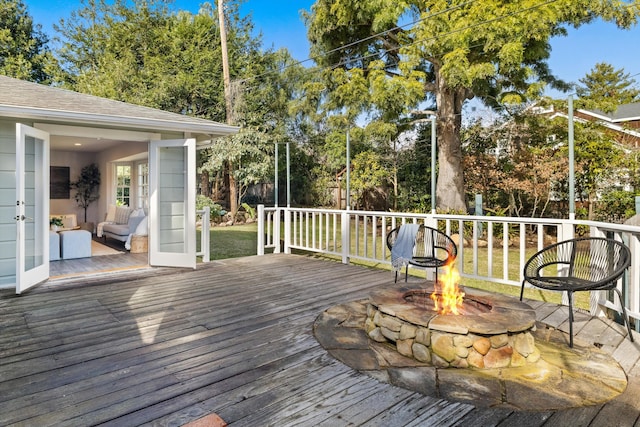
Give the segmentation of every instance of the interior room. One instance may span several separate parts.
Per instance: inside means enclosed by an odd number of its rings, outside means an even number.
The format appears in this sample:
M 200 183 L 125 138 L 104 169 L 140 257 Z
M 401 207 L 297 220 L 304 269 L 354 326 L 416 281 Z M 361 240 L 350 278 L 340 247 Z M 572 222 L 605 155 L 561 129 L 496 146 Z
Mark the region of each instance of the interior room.
M 130 133 L 105 129 L 95 129 L 61 126 L 44 126 L 51 133 L 50 146 L 50 197 L 49 201 L 50 233 L 50 261 L 51 279 L 128 268 L 148 267 L 147 217 L 148 209 L 148 140 L 159 136 L 136 132 Z M 96 200 L 76 200 L 77 190 L 73 184 L 78 182 L 85 167 L 91 172 L 91 165 L 96 165 L 100 180 Z

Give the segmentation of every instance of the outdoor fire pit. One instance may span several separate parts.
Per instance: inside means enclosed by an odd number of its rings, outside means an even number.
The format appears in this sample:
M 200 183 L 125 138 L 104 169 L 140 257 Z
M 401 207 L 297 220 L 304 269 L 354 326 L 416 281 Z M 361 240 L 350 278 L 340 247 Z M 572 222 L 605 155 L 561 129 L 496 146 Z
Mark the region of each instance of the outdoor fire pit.
M 314 334 L 322 346 L 334 357 L 349 366 L 380 380 L 427 395 L 489 407 L 505 406 L 510 410 L 542 411 L 593 405 L 609 401 L 624 391 L 627 385 L 626 374 L 614 358 L 598 347 L 578 339 L 575 349 L 567 348 L 565 333 L 536 321 L 536 314 L 531 307 L 515 298 L 459 286 L 459 278 L 453 269 L 436 282 L 425 281 L 414 287 L 388 287 L 371 293 L 368 299 L 343 303 L 329 308 L 319 315 L 314 324 Z
M 494 368 L 517 367 L 539 361 L 540 351 L 536 348 L 533 333 L 535 329 L 535 312 L 526 304 L 508 297 L 499 295 L 488 296 L 466 291 L 457 304 L 457 314 L 452 313 L 444 314 L 438 312 L 437 301 L 443 299 L 440 291 L 431 284 L 425 284 L 424 289 L 394 288 L 374 292 L 370 295 L 364 329 L 372 340 L 394 344 L 400 354 L 438 367 L 475 368 Z

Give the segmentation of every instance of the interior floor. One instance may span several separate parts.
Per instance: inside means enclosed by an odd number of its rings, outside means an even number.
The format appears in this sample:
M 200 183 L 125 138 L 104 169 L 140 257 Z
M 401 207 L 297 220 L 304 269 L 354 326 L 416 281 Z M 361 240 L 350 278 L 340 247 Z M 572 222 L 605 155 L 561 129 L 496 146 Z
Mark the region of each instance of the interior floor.
M 148 253 L 131 253 L 124 249 L 124 243 L 112 239 L 96 238 L 94 235 L 93 239 L 98 242 L 120 251 L 121 253 L 110 255 L 95 256 L 84 258 L 50 261 L 50 280 L 84 275 L 119 271 L 129 269 L 149 267 L 148 260 Z

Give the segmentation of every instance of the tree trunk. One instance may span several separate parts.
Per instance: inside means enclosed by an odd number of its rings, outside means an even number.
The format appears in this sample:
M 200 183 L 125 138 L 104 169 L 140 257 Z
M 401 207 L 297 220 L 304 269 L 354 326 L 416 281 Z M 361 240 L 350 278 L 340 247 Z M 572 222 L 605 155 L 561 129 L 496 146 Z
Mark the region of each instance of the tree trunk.
M 233 163 L 230 161 L 228 162 L 229 172 L 228 176 L 229 180 L 229 200 L 231 220 L 235 224 L 235 218 L 238 211 L 238 191 L 236 179 L 233 175 L 234 167 Z
M 211 196 L 209 179 L 209 172 L 206 170 L 202 170 L 200 178 L 201 185 L 201 194 L 206 197 L 210 197 Z
M 450 88 L 445 82 L 443 77 L 437 73 L 436 83 L 438 87 L 436 97 L 437 107 L 437 123 L 439 170 L 436 188 L 436 207 L 443 211 L 467 212 L 467 207 L 465 201 L 464 184 L 462 168 L 462 152 L 460 134 L 462 122 L 461 118 L 462 108 L 465 98 L 465 90 Z

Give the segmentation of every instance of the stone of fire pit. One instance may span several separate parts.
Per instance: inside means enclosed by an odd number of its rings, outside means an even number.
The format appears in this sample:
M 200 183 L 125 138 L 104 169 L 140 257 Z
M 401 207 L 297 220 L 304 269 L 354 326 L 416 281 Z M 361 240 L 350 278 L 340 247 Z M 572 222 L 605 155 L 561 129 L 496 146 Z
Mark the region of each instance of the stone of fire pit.
M 365 330 L 373 341 L 393 343 L 400 354 L 425 362 L 431 362 L 434 366 L 445 367 L 488 369 L 523 365 L 536 362 L 540 357 L 531 334 L 535 327 L 535 312 L 526 304 L 507 296 L 497 295 L 488 296 L 474 289 L 466 289 L 461 314 L 438 315 L 427 297 L 433 292 L 433 287 L 426 284 L 424 289 L 414 289 L 398 287 L 373 292 L 369 298 Z

